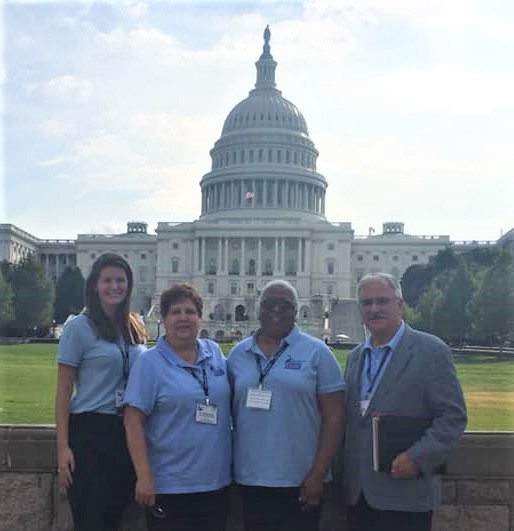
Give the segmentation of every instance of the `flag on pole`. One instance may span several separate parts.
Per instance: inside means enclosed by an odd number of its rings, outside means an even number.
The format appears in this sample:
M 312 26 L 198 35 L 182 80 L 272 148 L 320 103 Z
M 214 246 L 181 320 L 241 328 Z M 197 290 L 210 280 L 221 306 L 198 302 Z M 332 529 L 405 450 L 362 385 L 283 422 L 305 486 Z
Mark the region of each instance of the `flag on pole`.
M 246 191 L 244 198 L 245 196 L 245 200 L 250 200 L 254 198 L 254 192 L 248 191 L 247 193 Z

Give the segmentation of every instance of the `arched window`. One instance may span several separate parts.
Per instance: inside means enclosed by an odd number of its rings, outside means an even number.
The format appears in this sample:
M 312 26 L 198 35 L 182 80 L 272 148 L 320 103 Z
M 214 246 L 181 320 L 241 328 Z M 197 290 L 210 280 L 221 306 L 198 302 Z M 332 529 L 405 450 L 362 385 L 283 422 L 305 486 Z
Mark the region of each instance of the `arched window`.
M 245 315 L 245 307 L 242 305 L 237 305 L 235 308 L 235 321 L 239 321 L 238 322 L 246 320 Z
M 250 259 L 249 261 L 249 265 L 248 274 L 254 275 L 256 272 L 255 261 L 254 259 Z

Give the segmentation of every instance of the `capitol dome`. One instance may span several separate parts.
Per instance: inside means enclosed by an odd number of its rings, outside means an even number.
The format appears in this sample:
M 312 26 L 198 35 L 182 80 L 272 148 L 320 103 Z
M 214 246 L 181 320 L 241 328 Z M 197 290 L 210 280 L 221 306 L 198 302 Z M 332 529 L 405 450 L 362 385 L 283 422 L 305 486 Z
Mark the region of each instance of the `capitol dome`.
M 211 171 L 203 176 L 200 184 L 202 189 L 202 212 L 201 219 L 214 221 L 229 218 L 292 218 L 299 219 L 314 218 L 324 220 L 326 179 L 315 170 L 318 152 L 309 136 L 306 120 L 295 105 L 283 97 L 276 87 L 275 78 L 276 63 L 271 54 L 269 42 L 271 37 L 269 27 L 265 27 L 263 52 L 256 63 L 257 77 L 255 87 L 248 96 L 231 110 L 224 123 L 221 136 L 210 152 L 212 163 Z

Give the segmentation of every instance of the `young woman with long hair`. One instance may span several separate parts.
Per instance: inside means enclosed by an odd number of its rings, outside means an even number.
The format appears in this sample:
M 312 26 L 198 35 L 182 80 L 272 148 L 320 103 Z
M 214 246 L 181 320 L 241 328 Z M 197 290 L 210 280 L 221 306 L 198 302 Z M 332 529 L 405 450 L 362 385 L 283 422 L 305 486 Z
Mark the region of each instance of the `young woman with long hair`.
M 119 529 L 124 510 L 133 498 L 135 475 L 126 444 L 122 413 L 123 397 L 130 370 L 137 356 L 146 349 L 146 333 L 140 317 L 130 312 L 130 303 L 134 277 L 129 265 L 123 258 L 115 254 L 108 253 L 100 256 L 93 265 L 85 286 L 85 310 L 67 324 L 60 339 L 57 358 L 58 368 L 55 412 L 57 432 L 58 472 L 60 484 L 66 487 L 76 531 L 115 531 Z

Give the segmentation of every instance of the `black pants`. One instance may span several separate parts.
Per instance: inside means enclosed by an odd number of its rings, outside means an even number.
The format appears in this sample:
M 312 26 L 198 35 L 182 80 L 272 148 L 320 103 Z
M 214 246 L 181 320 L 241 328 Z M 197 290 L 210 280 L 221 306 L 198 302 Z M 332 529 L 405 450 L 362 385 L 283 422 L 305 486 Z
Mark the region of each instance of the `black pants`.
M 120 526 L 124 510 L 134 497 L 135 475 L 126 444 L 123 422 L 121 416 L 94 413 L 85 413 L 76 415 L 70 415 L 69 442 L 75 461 L 72 486 L 67 491 L 76 531 L 117 531 Z
M 318 531 L 321 507 L 310 511 L 302 511 L 302 507 L 298 500 L 300 492 L 299 487 L 287 488 L 279 488 L 248 486 L 239 486 L 242 498 L 244 527 L 246 531 Z
M 353 506 L 348 506 L 347 510 L 348 526 L 348 531 L 431 531 L 432 511 L 421 512 L 388 511 L 378 510 L 370 507 L 365 499 L 362 493 L 357 504 Z
M 214 491 L 183 494 L 157 494 L 154 508 L 147 509 L 146 516 L 148 531 L 225 531 L 227 522 L 229 495 L 229 487 Z

